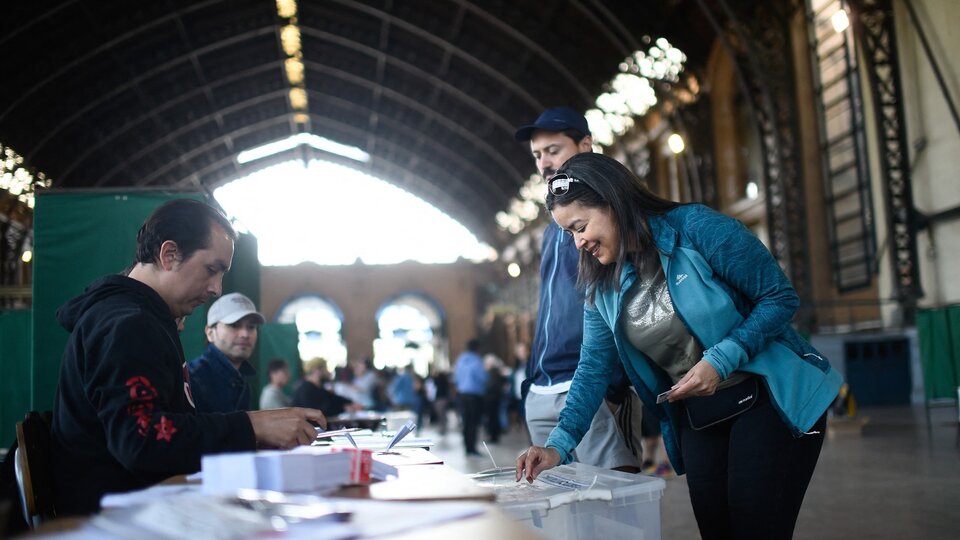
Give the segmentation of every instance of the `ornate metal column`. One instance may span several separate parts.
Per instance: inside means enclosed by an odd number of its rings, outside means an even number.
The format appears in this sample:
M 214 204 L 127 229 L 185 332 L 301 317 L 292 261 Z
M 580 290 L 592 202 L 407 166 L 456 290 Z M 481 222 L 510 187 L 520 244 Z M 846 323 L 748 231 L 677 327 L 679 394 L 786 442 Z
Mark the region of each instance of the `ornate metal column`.
M 790 277 L 800 297 L 802 305 L 808 308 L 813 305 L 808 256 L 806 250 L 805 203 L 802 181 L 802 165 L 799 160 L 799 143 L 794 70 L 790 37 L 789 20 L 800 7 L 790 0 L 774 0 L 763 2 L 717 0 L 716 4 L 698 0 L 698 4 L 717 31 L 718 38 L 734 60 L 738 79 L 749 97 L 763 152 L 768 227 L 772 253 Z M 813 310 L 805 309 L 798 314 L 797 325 L 808 331 L 814 326 Z
M 917 217 L 913 202 L 902 90 L 892 5 L 891 0 L 850 0 L 854 28 L 865 57 L 876 119 L 881 175 L 884 187 L 889 242 L 894 276 L 895 293 L 903 310 L 903 322 L 908 325 L 914 321 L 917 300 L 923 293 L 919 278 L 918 259 L 916 241 Z

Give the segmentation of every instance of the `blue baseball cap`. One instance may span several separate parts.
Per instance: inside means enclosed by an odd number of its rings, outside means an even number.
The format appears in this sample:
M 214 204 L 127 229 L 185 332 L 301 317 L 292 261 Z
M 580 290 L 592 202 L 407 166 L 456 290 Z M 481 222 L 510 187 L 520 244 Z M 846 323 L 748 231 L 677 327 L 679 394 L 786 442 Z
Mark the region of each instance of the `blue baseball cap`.
M 576 130 L 586 136 L 591 135 L 587 122 L 584 116 L 570 107 L 565 106 L 546 109 L 537 119 L 533 124 L 524 126 L 518 128 L 515 134 L 515 139 L 522 142 L 531 140 L 534 130 L 541 130 L 557 132 L 572 129 Z

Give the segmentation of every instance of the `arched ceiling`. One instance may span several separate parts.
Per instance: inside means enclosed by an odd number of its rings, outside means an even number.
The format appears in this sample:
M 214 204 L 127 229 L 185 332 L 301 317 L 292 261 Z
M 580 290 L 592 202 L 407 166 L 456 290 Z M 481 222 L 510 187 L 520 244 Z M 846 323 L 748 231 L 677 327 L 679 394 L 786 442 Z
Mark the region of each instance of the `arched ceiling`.
M 513 139 L 514 127 L 532 121 L 544 107 L 567 104 L 586 110 L 615 73 L 620 60 L 644 45 L 644 36 L 663 36 L 687 53 L 692 70 L 703 65 L 712 36 L 698 16 L 697 2 L 678 0 L 300 0 L 298 12 L 311 133 L 365 150 L 372 157 L 366 165 L 301 147 L 293 155 L 315 155 L 346 163 L 394 183 L 440 208 L 495 246 L 502 242 L 493 219 L 535 169 L 527 148 Z M 272 0 L 160 0 L 152 2 L 74 0 L 58 2 L 7 2 L 0 13 L 0 141 L 21 153 L 32 167 L 45 172 L 59 188 L 169 188 L 210 190 L 245 173 L 290 157 L 291 153 L 242 165 L 235 159 L 239 152 L 302 131 L 289 102 L 280 29 L 285 23 Z

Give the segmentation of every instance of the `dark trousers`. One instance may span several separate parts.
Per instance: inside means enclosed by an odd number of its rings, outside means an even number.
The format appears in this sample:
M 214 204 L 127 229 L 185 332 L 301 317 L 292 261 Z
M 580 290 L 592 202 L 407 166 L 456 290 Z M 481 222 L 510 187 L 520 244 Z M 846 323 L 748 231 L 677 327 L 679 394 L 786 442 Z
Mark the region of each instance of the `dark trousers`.
M 495 443 L 499 442 L 501 431 L 501 420 L 500 415 L 501 403 L 501 399 L 492 399 L 487 396 L 484 400 L 484 418 L 486 430 L 489 437 L 490 442 Z
M 810 431 L 820 432 L 795 439 L 771 403 L 765 385 L 761 383 L 758 401 L 750 410 L 727 421 L 699 431 L 689 428 L 685 412 L 681 413 L 680 437 L 691 501 L 703 540 L 726 539 L 746 540 L 751 539 L 777 540 L 791 538 L 804 495 L 820 454 L 825 430 L 825 413 Z
M 467 453 L 476 453 L 477 436 L 482 417 L 483 405 L 483 396 L 476 394 L 459 394 L 460 401 L 463 429 L 464 446 Z

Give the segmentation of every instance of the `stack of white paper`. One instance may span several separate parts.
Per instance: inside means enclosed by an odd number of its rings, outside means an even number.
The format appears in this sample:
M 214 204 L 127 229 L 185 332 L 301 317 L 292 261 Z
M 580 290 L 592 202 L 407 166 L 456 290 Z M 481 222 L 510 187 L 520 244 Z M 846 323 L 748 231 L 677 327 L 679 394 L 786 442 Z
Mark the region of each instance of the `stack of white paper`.
M 349 448 L 333 448 L 301 447 L 292 451 L 270 451 L 209 455 L 202 458 L 203 485 L 202 492 L 209 494 L 232 494 L 241 489 L 256 489 L 289 492 L 306 492 L 323 490 L 340 485 L 369 483 L 374 467 L 371 451 Z

